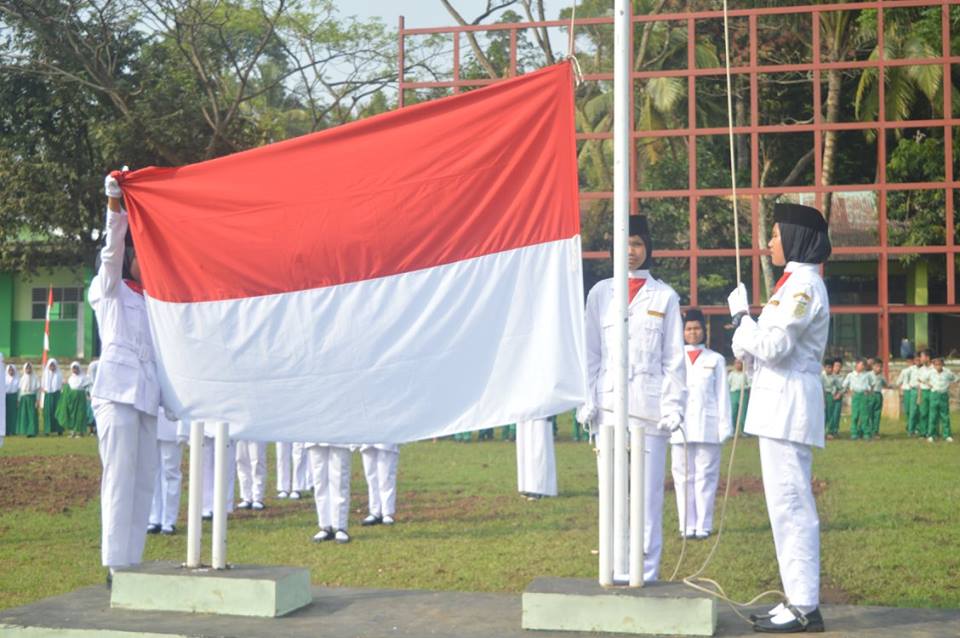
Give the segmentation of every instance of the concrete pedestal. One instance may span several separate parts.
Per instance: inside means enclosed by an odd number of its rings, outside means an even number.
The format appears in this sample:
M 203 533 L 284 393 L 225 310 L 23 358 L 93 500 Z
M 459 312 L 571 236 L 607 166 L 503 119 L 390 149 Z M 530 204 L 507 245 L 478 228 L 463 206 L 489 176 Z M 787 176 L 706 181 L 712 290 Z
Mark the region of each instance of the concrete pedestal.
M 679 583 L 650 583 L 641 588 L 603 588 L 593 579 L 537 578 L 522 595 L 522 625 L 523 629 L 602 632 L 629 634 L 661 634 L 683 636 L 713 636 L 717 626 L 718 611 L 715 599 L 697 592 Z
M 155 562 L 128 569 L 116 570 L 113 579 L 110 606 L 117 609 L 152 611 L 171 611 L 261 617 L 275 617 L 282 616 L 309 604 L 312 599 L 309 570 L 303 568 L 252 566 L 239 565 L 225 570 L 201 569 L 187 569 L 172 562 Z

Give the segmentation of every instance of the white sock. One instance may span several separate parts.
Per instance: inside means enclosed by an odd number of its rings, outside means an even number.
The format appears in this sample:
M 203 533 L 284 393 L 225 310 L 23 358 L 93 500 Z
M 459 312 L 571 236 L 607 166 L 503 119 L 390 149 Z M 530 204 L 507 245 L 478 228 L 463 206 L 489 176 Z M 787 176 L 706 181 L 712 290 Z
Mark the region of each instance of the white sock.
M 789 609 L 783 606 L 782 610 L 775 614 L 771 620 L 772 624 L 785 624 L 796 619 L 794 613 Z M 818 607 L 814 606 L 796 605 L 793 607 L 805 615 L 815 610 Z

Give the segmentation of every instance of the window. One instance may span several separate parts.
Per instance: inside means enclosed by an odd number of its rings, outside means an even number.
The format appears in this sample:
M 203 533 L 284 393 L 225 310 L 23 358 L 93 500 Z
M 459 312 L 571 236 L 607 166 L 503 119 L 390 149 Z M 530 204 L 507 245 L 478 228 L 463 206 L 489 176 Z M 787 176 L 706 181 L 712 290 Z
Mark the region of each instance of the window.
M 53 287 L 53 303 L 50 318 L 54 320 L 70 320 L 77 319 L 80 313 L 80 306 L 83 301 L 83 287 Z M 31 317 L 35 320 L 44 320 L 46 316 L 46 310 L 49 292 L 49 288 L 32 288 L 32 310 Z

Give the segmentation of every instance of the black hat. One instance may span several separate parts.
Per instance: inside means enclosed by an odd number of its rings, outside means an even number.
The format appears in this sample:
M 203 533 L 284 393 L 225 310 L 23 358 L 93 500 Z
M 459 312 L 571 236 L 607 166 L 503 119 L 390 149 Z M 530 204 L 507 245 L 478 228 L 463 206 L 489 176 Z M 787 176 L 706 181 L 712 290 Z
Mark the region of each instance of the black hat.
M 776 203 L 774 207 L 774 221 L 777 223 L 787 223 L 805 227 L 820 232 L 827 232 L 828 225 L 826 220 L 819 210 L 815 208 L 798 204 L 786 203 Z
M 650 233 L 647 218 L 645 215 L 629 215 L 629 221 L 628 236 L 640 236 L 646 238 Z
M 705 328 L 705 317 L 701 310 L 697 308 L 690 308 L 685 312 L 683 319 L 684 323 L 695 321 L 700 322 Z

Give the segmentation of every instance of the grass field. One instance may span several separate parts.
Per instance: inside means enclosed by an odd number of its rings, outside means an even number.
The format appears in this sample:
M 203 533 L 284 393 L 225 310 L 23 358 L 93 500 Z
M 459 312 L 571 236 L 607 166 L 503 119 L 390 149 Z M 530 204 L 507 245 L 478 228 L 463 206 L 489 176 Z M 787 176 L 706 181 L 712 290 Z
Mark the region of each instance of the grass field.
M 535 576 L 596 577 L 596 463 L 589 445 L 569 441 L 569 421 L 562 418 L 557 449 L 560 497 L 531 503 L 516 495 L 514 444 L 500 441 L 464 444 L 446 440 L 405 445 L 401 452 L 397 526 L 362 528 L 366 495 L 359 455 L 354 455 L 351 530 L 354 542 L 343 546 L 310 543 L 317 526 L 312 498 L 294 502 L 269 499 L 264 512 L 242 512 L 230 518 L 229 562 L 309 566 L 315 584 L 373 587 L 520 592 Z M 884 438 L 870 443 L 837 440 L 815 455 L 814 474 L 821 522 L 824 601 L 912 607 L 960 607 L 960 445 L 906 440 L 898 423 L 883 422 Z M 13 436 L 0 451 L 0 608 L 20 605 L 103 581 L 104 572 L 99 562 L 99 463 L 94 439 L 39 438 L 27 440 Z M 725 533 L 706 575 L 718 579 L 732 596 L 743 600 L 762 590 L 779 588 L 773 545 L 762 494 L 756 440 L 744 439 L 739 443 Z M 668 490 L 664 515 L 664 578 L 670 575 L 680 553 L 673 489 Z M 150 536 L 145 559 L 184 560 L 185 534 L 172 537 Z M 697 570 L 707 552 L 709 542 L 689 543 L 681 577 Z M 209 536 L 205 537 L 205 560 L 209 560 Z M 269 484 L 273 486 L 273 461 L 271 457 Z

